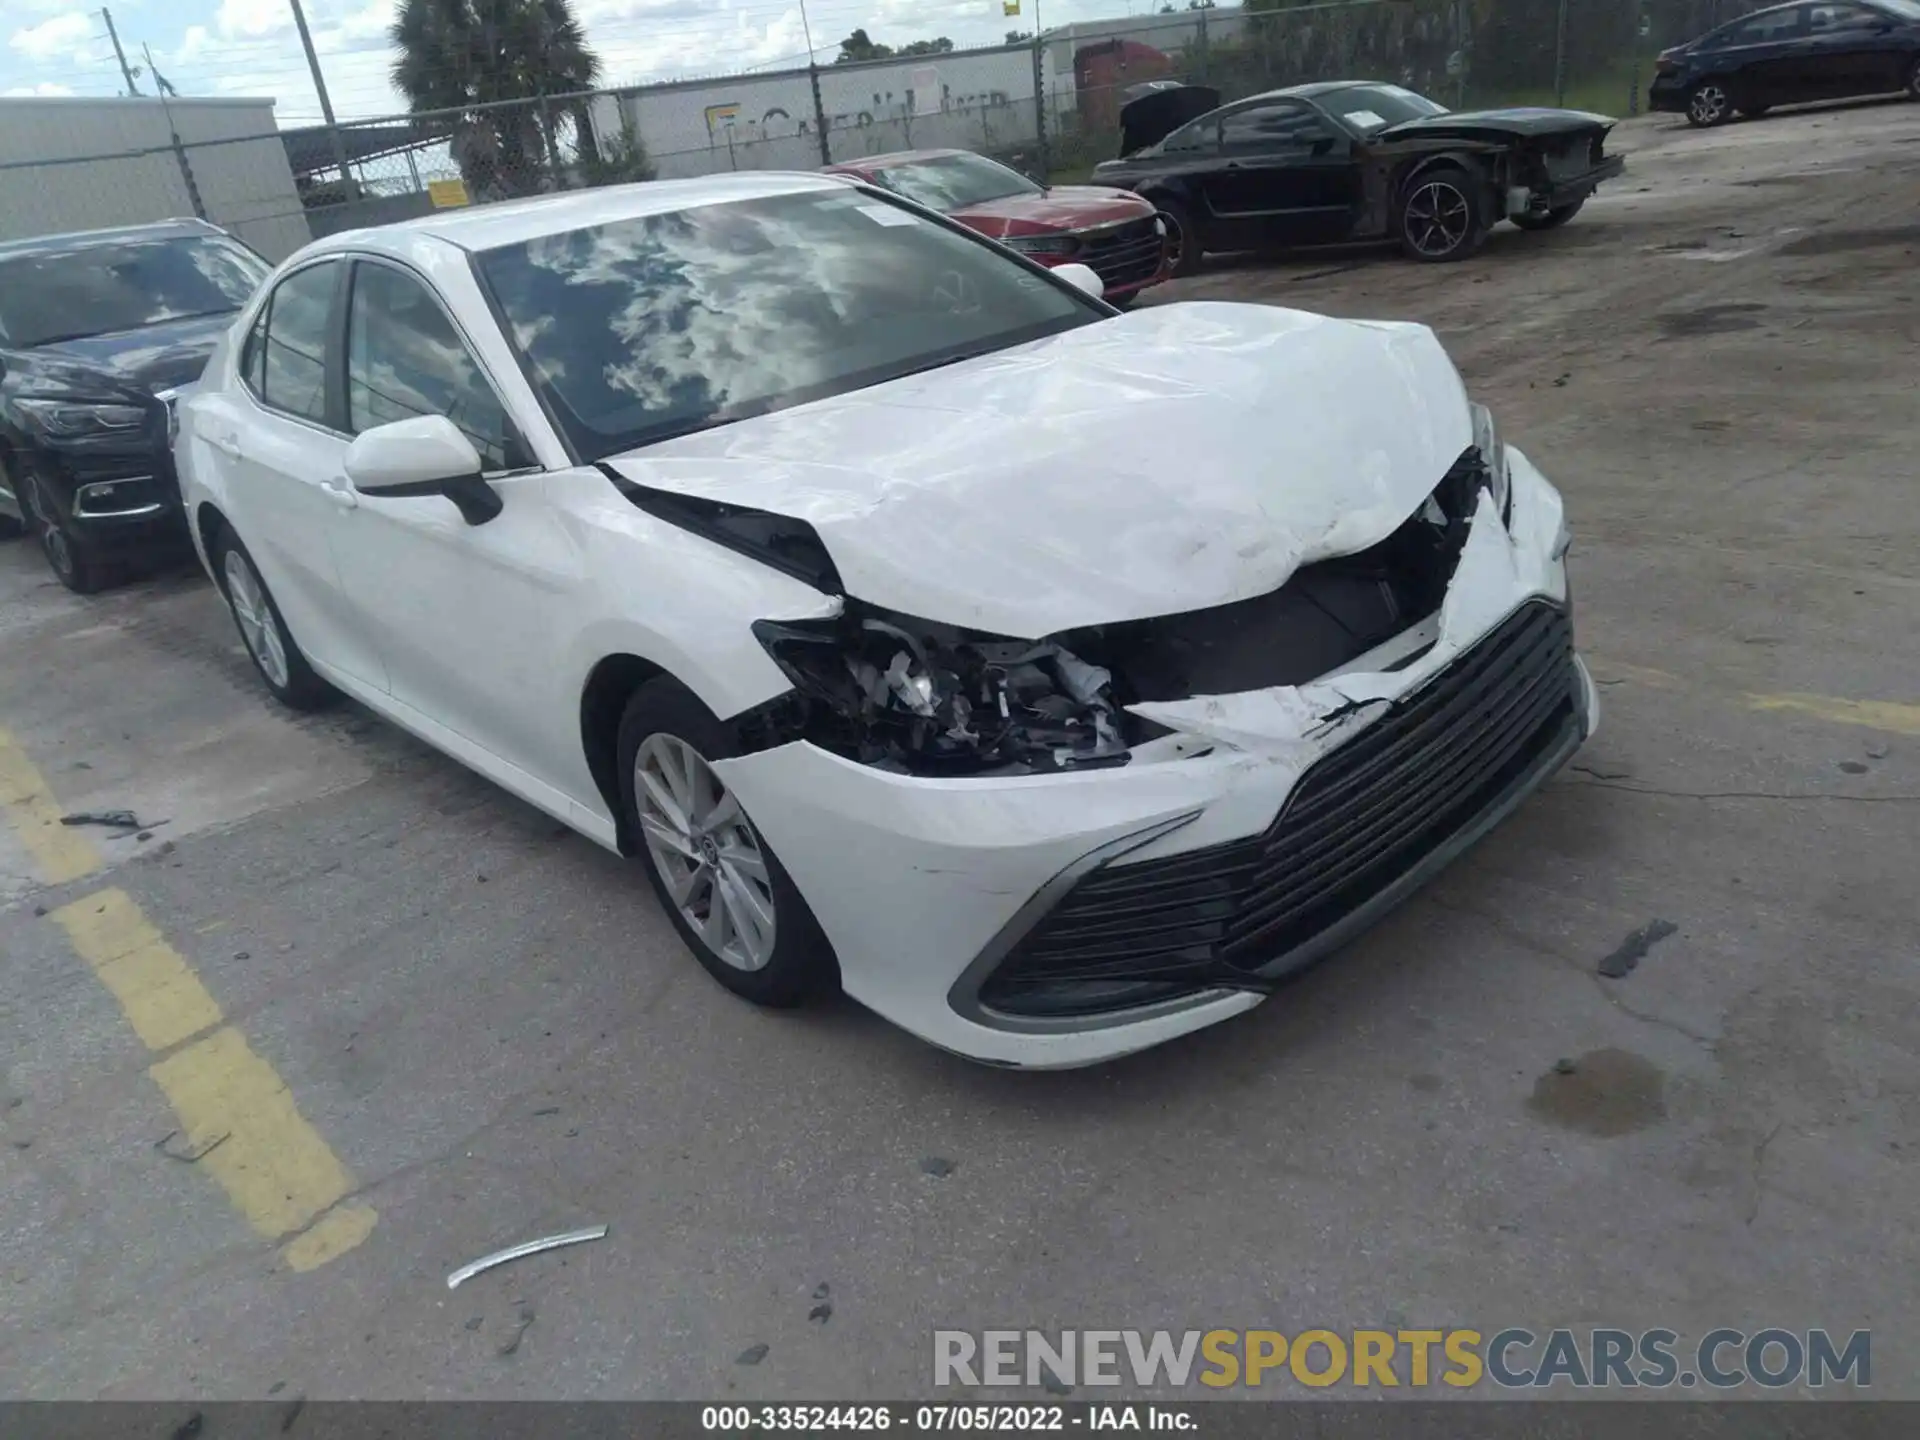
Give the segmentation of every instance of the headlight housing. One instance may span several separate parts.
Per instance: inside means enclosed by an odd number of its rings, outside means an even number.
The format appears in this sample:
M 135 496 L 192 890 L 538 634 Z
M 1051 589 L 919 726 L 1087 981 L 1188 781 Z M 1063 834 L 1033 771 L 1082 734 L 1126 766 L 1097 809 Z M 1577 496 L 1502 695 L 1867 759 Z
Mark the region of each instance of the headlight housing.
M 1032 255 L 1070 255 L 1076 253 L 1080 247 L 1078 239 L 1069 235 L 1003 236 L 1001 243 L 1019 252 Z
M 984 771 L 1055 770 L 1127 763 L 1128 755 L 1107 669 L 1085 662 L 1055 642 L 1002 639 L 849 602 L 843 615 L 820 621 L 758 621 L 755 635 L 794 685 L 795 722 L 789 734 L 864 763 L 915 774 L 978 774 Z
M 139 429 L 147 420 L 147 412 L 142 406 L 23 398 L 16 401 L 19 408 L 50 436 L 61 438 L 76 438 L 92 435 L 124 433 Z
M 1484 404 L 1472 403 L 1471 408 L 1474 444 L 1488 473 L 1490 487 L 1503 524 L 1510 520 L 1511 502 L 1511 489 L 1507 458 L 1499 431 L 1490 411 Z

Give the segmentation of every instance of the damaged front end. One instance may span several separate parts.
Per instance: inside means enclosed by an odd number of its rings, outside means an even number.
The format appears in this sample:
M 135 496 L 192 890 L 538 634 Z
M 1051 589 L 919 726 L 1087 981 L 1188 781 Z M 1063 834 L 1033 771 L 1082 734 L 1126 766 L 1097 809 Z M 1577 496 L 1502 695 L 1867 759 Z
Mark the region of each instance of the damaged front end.
M 1490 491 L 1503 521 L 1510 505 L 1505 458 L 1489 415 L 1474 406 L 1474 441 L 1414 511 L 1384 539 L 1355 553 L 1304 566 L 1276 590 L 1235 603 L 1148 619 L 1090 626 L 1036 640 L 1013 639 L 891 612 L 848 597 L 838 615 L 822 620 L 756 622 L 754 632 L 795 688 L 740 719 L 741 738 L 751 750 L 803 739 L 848 759 L 901 773 L 950 776 L 1037 773 L 1126 765 L 1137 746 L 1172 733 L 1131 706 L 1305 684 L 1416 631 L 1441 608 L 1483 493 Z M 1410 664 L 1422 651 L 1415 645 L 1393 661 Z

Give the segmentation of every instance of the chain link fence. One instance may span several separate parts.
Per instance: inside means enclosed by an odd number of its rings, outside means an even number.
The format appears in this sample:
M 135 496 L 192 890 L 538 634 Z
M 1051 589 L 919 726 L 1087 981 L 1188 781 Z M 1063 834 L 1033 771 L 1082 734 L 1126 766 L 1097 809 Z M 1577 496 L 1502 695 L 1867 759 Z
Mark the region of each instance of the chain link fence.
M 1640 113 L 1655 54 L 1760 6 L 1758 0 L 1352 0 L 1255 8 L 1196 4 L 1136 19 L 1071 25 L 990 47 L 562 95 L 284 130 L 271 126 L 271 101 L 156 101 L 151 124 L 121 118 L 92 132 L 120 143 L 89 148 L 71 125 L 7 123 L 0 145 L 0 228 L 36 233 L 196 214 L 230 228 L 275 260 L 318 235 L 419 216 L 439 208 L 615 183 L 733 171 L 815 169 L 905 149 L 954 148 L 981 152 L 1055 184 L 1077 180 L 1119 151 L 1118 111 L 1138 84 L 1171 78 L 1216 88 L 1227 101 L 1310 80 L 1357 78 L 1401 83 L 1454 107 L 1560 104 L 1620 116 Z

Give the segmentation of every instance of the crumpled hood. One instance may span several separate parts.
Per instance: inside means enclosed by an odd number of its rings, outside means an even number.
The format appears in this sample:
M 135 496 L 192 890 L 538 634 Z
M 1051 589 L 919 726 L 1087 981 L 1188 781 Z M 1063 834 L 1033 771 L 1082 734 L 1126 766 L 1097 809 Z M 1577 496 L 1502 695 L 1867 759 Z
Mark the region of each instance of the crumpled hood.
M 607 463 L 638 484 L 805 520 L 817 531 L 850 594 L 878 607 L 1018 638 L 1216 606 L 1272 591 L 1306 563 L 1362 549 L 1384 538 L 1415 509 L 1472 441 L 1468 401 L 1456 370 L 1427 327 L 1393 322 L 1351 322 L 1261 305 L 1199 302 L 1148 308 L 1002 353 L 656 445 Z

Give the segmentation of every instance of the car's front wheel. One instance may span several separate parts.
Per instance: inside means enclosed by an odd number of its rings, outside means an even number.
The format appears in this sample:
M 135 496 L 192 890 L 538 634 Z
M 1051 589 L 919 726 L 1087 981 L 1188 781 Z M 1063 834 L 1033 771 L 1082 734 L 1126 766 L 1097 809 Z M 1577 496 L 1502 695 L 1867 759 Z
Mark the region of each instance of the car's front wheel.
M 320 709 L 337 697 L 337 692 L 313 670 L 287 628 L 278 608 L 245 547 L 231 531 L 223 531 L 214 545 L 215 570 L 249 657 L 271 693 L 290 708 L 305 711 Z
M 790 1008 L 835 985 L 838 970 L 831 947 L 794 882 L 712 765 L 739 753 L 731 730 L 678 681 L 662 676 L 640 686 L 627 703 L 618 734 L 619 777 L 626 822 L 648 876 L 672 924 L 705 969 L 728 990 L 762 1005 Z
M 35 535 L 50 568 L 63 585 L 77 594 L 92 595 L 108 587 L 115 577 L 111 567 L 80 538 L 63 519 L 43 480 L 29 469 L 20 476 L 18 494 L 28 530 Z
M 1549 210 L 1540 215 L 1526 214 L 1512 216 L 1513 224 L 1522 229 L 1532 231 L 1542 231 L 1560 227 L 1575 217 L 1584 206 L 1584 198 Z
M 1697 127 L 1705 128 L 1725 123 L 1735 111 L 1725 87 L 1715 81 L 1706 81 L 1695 86 L 1689 95 L 1687 107 L 1687 122 Z
M 1400 243 L 1404 252 L 1414 259 L 1432 264 L 1462 260 L 1476 252 L 1484 240 L 1489 226 L 1480 197 L 1483 187 L 1462 167 L 1444 164 L 1422 172 L 1406 184 L 1397 218 Z

